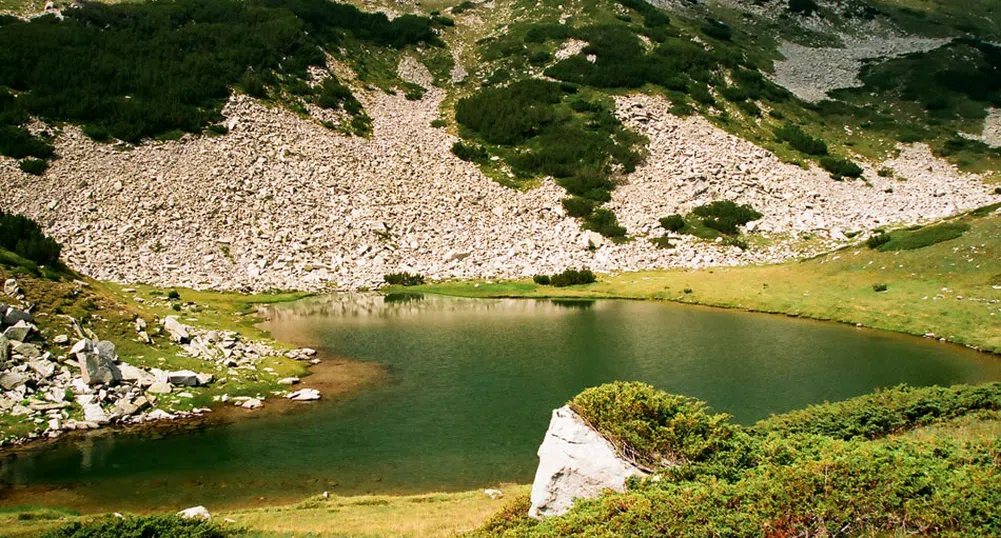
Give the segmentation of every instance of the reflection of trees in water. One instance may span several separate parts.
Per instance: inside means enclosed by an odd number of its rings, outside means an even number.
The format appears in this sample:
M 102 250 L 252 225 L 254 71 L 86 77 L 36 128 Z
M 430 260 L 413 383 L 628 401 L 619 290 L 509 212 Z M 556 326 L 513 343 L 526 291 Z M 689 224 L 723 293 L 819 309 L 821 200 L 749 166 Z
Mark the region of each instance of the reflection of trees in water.
M 552 299 L 550 302 L 554 305 L 561 308 L 586 310 L 591 308 L 595 305 L 596 301 L 591 299 Z
M 265 312 L 271 320 L 292 320 L 313 317 L 370 317 L 385 318 L 413 316 L 430 313 L 471 312 L 489 312 L 498 311 L 522 313 L 558 312 L 570 309 L 590 309 L 596 305 L 596 301 L 571 299 L 563 300 L 495 299 L 475 299 L 440 296 L 431 294 L 399 293 L 385 295 L 377 293 L 354 293 L 312 297 L 288 304 L 269 306 Z
M 415 293 L 391 293 L 384 296 L 384 303 L 406 303 L 423 301 L 425 297 L 423 294 Z

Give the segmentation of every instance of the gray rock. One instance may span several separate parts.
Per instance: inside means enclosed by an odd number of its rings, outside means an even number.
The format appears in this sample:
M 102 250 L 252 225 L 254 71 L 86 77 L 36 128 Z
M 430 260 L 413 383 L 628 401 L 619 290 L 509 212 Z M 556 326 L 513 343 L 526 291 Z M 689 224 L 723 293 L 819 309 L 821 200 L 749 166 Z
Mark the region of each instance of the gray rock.
M 194 372 L 187 370 L 180 370 L 182 371 L 171 372 L 167 373 L 167 379 L 170 384 L 177 386 L 186 386 L 191 387 L 198 386 L 199 382 L 198 375 Z
M 240 406 L 246 409 L 255 409 L 259 408 L 263 406 L 263 404 L 260 400 L 255 398 L 251 398 L 243 402 Z
M 60 334 L 53 338 L 52 342 L 57 345 L 66 345 L 69 341 L 69 336 L 64 334 Z
M 543 442 L 538 451 L 540 462 L 532 486 L 530 516 L 539 519 L 544 517 L 561 515 L 571 508 L 575 499 L 597 497 L 607 490 L 624 492 L 626 480 L 631 477 L 645 475 L 643 470 L 620 456 L 612 445 L 596 431 L 591 428 L 575 413 L 567 405 L 554 411 Z
M 93 352 L 93 342 L 86 338 L 77 341 L 70 350 L 70 354 L 75 355 L 82 352 Z
M 32 314 L 12 307 L 9 307 L 3 317 L 3 324 L 9 326 L 14 325 L 21 321 L 28 323 L 33 323 L 34 319 Z
M 163 325 L 165 329 L 174 341 L 183 344 L 190 342 L 191 338 L 187 326 L 179 322 L 177 316 L 167 316 L 164 321 Z
M 101 358 L 113 363 L 118 362 L 118 357 L 115 349 L 115 345 L 111 342 L 103 339 L 95 344 L 95 351 Z
M 26 341 L 31 333 L 38 329 L 33 324 L 23 321 L 19 321 L 19 322 L 5 330 L 3 336 L 10 340 L 21 342 Z
M 82 405 L 84 413 L 85 421 L 95 423 L 100 425 L 109 423 L 109 418 L 107 414 L 99 404 L 95 402 L 92 402 Z
M 154 394 L 167 394 L 171 392 L 172 388 L 170 384 L 163 382 L 158 381 L 150 385 L 146 392 Z
M 213 374 L 203 373 L 197 373 L 196 376 L 199 386 L 208 384 L 212 382 L 214 378 Z
M 16 372 L 7 372 L 0 376 L 0 386 L 5 390 L 12 390 L 26 383 L 29 378 L 24 374 Z
M 28 362 L 29 368 L 33 370 L 43 378 L 46 379 L 50 378 L 54 373 L 57 365 L 49 360 L 39 359 Z
M 4 292 L 8 295 L 13 297 L 17 295 L 20 290 L 18 284 L 16 280 L 12 278 L 5 280 L 4 287 Z
M 83 352 L 77 353 L 77 357 L 80 368 L 83 381 L 89 385 L 104 384 L 114 384 L 122 379 L 122 375 L 120 369 L 111 361 L 94 352 Z
M 9 351 L 10 343 L 8 339 L 4 336 L 0 334 L 0 362 L 8 361 L 9 357 Z
M 22 343 L 13 347 L 13 352 L 21 355 L 29 359 L 34 359 L 42 356 L 42 352 L 35 345 L 27 343 Z

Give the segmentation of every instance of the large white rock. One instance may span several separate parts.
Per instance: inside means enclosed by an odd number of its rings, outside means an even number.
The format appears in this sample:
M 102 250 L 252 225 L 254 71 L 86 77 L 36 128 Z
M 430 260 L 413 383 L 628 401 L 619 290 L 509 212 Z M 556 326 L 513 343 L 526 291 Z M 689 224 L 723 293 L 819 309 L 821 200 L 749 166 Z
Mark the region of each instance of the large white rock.
M 629 477 L 646 475 L 643 470 L 619 456 L 611 443 L 590 427 L 567 406 L 554 410 L 548 430 L 538 452 L 540 463 L 532 486 L 530 516 L 539 519 L 563 514 L 572 506 L 574 499 L 597 497 L 607 490 L 624 491 L 626 481 Z
M 177 316 L 167 316 L 164 320 L 163 325 L 164 329 L 169 333 L 173 340 L 181 344 L 188 343 L 191 338 L 187 326 L 183 324 L 179 321 Z
M 185 519 L 196 519 L 211 520 L 210 512 L 203 506 L 196 506 L 178 512 L 177 515 Z

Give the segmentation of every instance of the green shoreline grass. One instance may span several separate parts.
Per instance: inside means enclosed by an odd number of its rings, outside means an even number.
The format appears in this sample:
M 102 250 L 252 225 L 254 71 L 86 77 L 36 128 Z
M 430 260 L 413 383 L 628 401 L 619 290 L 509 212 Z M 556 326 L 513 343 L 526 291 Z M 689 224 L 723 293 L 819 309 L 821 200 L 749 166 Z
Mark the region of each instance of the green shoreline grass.
M 449 281 L 410 287 L 385 287 L 386 293 L 426 293 L 475 298 L 587 298 L 659 300 L 777 314 L 839 322 L 922 336 L 930 333 L 954 343 L 1001 355 L 1001 216 L 979 216 L 974 212 L 951 220 L 971 225 L 963 236 L 919 249 L 887 252 L 869 249 L 863 244 L 802 261 L 762 266 L 719 267 L 697 270 L 664 270 L 629 272 L 601 276 L 596 284 L 563 288 L 536 285 L 529 279 L 510 281 Z M 886 291 L 875 291 L 874 285 L 886 284 Z

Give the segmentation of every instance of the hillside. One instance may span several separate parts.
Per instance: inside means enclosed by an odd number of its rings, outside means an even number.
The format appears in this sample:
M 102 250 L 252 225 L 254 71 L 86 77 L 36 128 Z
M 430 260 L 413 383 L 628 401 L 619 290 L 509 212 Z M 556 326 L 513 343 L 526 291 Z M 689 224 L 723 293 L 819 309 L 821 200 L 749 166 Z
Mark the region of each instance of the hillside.
M 0 176 L 8 187 L 0 207 L 37 218 L 64 245 L 68 264 L 95 278 L 205 289 L 352 289 L 379 285 L 387 272 L 414 271 L 431 278 L 515 278 L 582 265 L 601 272 L 782 262 L 839 247 L 882 227 L 926 222 L 998 201 L 997 117 L 997 11 L 986 1 L 960 11 L 945 4 L 878 1 L 831 4 L 768 2 L 665 3 L 660 11 L 643 2 L 491 3 L 364 4 L 361 12 L 318 1 L 289 2 L 269 42 L 246 43 L 255 10 L 280 9 L 280 3 L 218 8 L 248 12 L 213 24 L 234 27 L 213 39 L 233 54 L 218 57 L 174 56 L 160 66 L 104 65 L 115 76 L 95 78 L 91 57 L 49 53 L 71 39 L 93 40 L 93 51 L 109 46 L 86 29 L 100 19 L 122 27 L 119 46 L 135 47 L 124 13 L 209 9 L 212 0 L 175 1 L 48 10 L 50 14 L 27 23 L 3 19 L 0 34 L 10 56 L 0 71 L 4 128 L 20 142 L 0 156 Z M 721 199 L 750 205 L 763 216 L 732 234 L 666 232 L 657 222 Z M 165 43 L 182 40 L 196 48 L 201 34 L 167 25 L 157 29 Z M 61 84 L 38 73 L 72 72 L 77 84 Z M 926 65 L 942 66 L 941 76 L 921 77 Z M 20 14 L 33 11 L 32 4 L 7 4 Z M 150 45 L 137 48 L 137 61 L 151 53 Z M 815 102 L 825 90 L 834 100 Z M 51 68 L 32 70 L 43 58 Z M 44 52 L 26 45 L 46 42 Z M 88 99 L 88 93 L 119 97 Z

